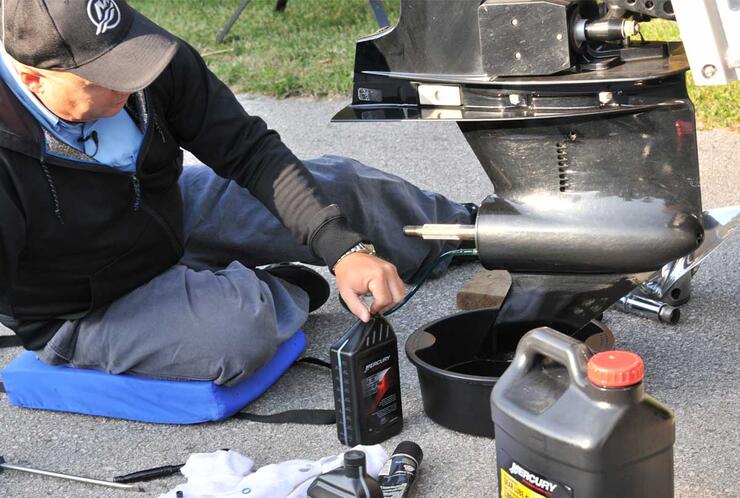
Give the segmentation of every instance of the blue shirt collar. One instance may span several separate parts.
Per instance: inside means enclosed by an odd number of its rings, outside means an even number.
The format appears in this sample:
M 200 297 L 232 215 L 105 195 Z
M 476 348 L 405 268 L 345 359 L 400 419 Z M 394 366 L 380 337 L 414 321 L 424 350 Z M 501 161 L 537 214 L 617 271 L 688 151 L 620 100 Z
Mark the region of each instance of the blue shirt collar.
M 8 86 L 19 101 L 24 105 L 40 124 L 57 138 L 77 151 L 84 152 L 100 164 L 129 173 L 135 172 L 137 158 L 143 139 L 143 134 L 124 108 L 114 116 L 83 123 L 76 123 L 65 121 L 46 108 L 36 96 L 24 86 L 12 60 L 0 43 L 0 77 Z M 90 140 L 83 137 L 93 137 L 97 137 Z

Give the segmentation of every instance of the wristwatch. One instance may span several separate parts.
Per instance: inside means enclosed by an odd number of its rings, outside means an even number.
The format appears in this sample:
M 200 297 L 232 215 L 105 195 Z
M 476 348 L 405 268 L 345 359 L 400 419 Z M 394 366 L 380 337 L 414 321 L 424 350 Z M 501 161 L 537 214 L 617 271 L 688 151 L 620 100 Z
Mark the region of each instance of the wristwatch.
M 348 250 L 336 261 L 335 265 L 331 268 L 332 274 L 340 261 L 351 254 L 360 252 L 365 253 L 371 255 L 376 255 L 376 251 L 373 243 L 361 241 L 352 247 Z

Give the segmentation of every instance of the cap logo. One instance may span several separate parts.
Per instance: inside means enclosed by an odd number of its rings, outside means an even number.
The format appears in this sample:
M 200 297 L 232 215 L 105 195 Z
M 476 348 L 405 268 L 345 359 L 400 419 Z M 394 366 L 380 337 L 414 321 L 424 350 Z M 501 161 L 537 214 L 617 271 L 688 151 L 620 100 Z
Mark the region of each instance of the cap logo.
M 121 15 L 118 5 L 114 0 L 88 0 L 87 13 L 91 21 L 96 27 L 96 36 L 116 27 L 120 23 Z

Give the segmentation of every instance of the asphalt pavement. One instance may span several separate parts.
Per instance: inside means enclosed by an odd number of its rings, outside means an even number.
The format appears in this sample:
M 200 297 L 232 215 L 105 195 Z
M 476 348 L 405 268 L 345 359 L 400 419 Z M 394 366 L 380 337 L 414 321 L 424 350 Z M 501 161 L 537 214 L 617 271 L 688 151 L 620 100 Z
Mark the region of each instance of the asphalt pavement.
M 740 234 L 735 234 L 705 262 L 693 280 L 693 295 L 679 324 L 671 326 L 612 311 L 606 313 L 605 322 L 614 330 L 618 347 L 641 353 L 646 363 L 646 384 L 648 392 L 674 410 L 677 423 L 675 454 L 676 496 L 688 498 L 740 497 L 740 368 L 740 310 Z M 105 479 L 144 468 L 184 462 L 190 453 L 232 448 L 254 459 L 258 466 L 296 458 L 316 459 L 342 451 L 334 426 L 271 425 L 237 420 L 193 426 L 155 425 L 95 417 L 13 408 L 0 394 L 0 454 L 13 463 Z M 310 158 L 325 154 L 346 155 L 402 176 L 427 189 L 436 190 L 458 201 L 479 201 L 491 192 L 490 183 L 454 123 L 329 124 L 330 117 L 345 103 L 338 101 L 282 100 L 246 96 L 241 99 L 248 112 L 263 116 L 301 158 Z M 418 442 L 425 452 L 416 497 L 491 497 L 496 495 L 495 440 L 455 433 L 430 421 L 424 414 L 415 370 L 402 353 L 401 368 L 405 423 L 404 432 L 383 444 L 388 453 L 404 438 Z M 740 203 L 740 134 L 723 131 L 706 131 L 698 133 L 705 209 Z M 455 292 L 481 268 L 468 263 L 450 271 L 444 278 L 429 283 L 409 304 L 390 318 L 402 344 L 410 333 L 428 321 L 455 312 Z M 253 412 L 264 413 L 305 407 L 331 408 L 333 404 L 330 375 L 313 367 L 294 367 L 265 395 L 251 406 Z M 122 497 L 134 494 L 7 471 L 0 476 L 0 497 Z M 354 320 L 339 307 L 335 294 L 323 308 L 311 316 L 305 327 L 309 340 L 307 354 L 326 358 L 329 346 Z M 146 496 L 156 496 L 183 481 L 181 475 L 146 484 Z M 0 350 L 0 368 L 9 362 L 21 349 Z

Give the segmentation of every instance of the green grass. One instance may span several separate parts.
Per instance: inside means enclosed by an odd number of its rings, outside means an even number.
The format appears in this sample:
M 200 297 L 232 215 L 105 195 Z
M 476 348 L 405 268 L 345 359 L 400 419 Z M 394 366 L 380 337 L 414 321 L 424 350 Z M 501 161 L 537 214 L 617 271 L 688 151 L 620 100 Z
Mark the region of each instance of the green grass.
M 351 91 L 355 41 L 360 37 L 374 32 L 377 27 L 367 0 L 288 0 L 287 10 L 281 14 L 274 11 L 275 0 L 252 0 L 222 45 L 215 38 L 242 0 L 129 0 L 133 6 L 162 26 L 190 42 L 205 56 L 210 68 L 236 92 L 258 93 L 281 98 L 296 96 L 349 96 Z M 701 124 L 707 128 L 724 127 L 740 129 L 740 83 L 722 87 L 695 87 L 689 76 L 689 90 Z M 678 31 L 674 23 L 654 21 L 648 24 L 645 32 L 647 39 L 678 39 Z M 385 0 L 391 21 L 398 18 L 398 0 Z
M 301 95 L 318 97 L 350 94 L 355 42 L 358 37 L 374 32 L 377 27 L 367 0 L 288 0 L 287 8 L 283 13 L 274 12 L 275 0 L 252 0 L 222 45 L 215 38 L 242 0 L 132 0 L 132 5 L 161 25 L 189 42 L 205 54 L 210 68 L 237 92 L 259 93 L 282 98 Z M 397 9 L 388 8 L 391 14 L 397 16 Z
M 698 120 L 703 127 L 708 128 L 726 127 L 740 131 L 740 82 L 734 82 L 730 85 L 720 86 L 709 86 L 699 87 L 694 85 L 690 70 L 687 76 L 687 84 L 690 97 L 696 107 Z M 670 41 L 680 41 L 678 26 L 674 23 L 661 20 L 643 24 L 643 34 L 646 39 Z

